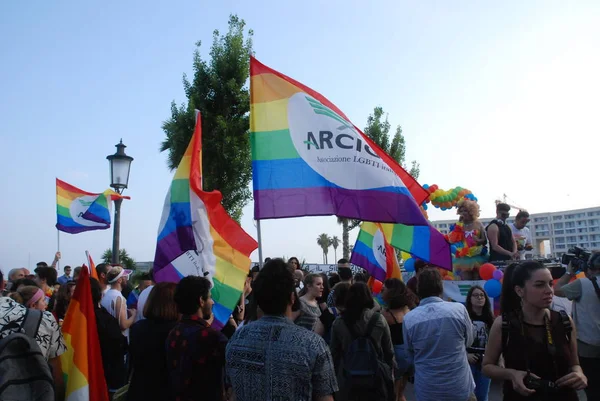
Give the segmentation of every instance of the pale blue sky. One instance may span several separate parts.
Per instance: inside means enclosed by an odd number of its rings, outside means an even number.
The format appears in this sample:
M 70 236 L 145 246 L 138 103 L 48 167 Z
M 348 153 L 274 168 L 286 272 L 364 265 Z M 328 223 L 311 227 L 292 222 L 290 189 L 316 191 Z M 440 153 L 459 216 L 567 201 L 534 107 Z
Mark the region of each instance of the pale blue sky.
M 5 271 L 42 260 L 50 261 L 56 249 L 55 176 L 88 191 L 103 191 L 109 183 L 107 156 L 121 137 L 134 159 L 127 194 L 133 199 L 123 205 L 121 243 L 137 261 L 152 260 L 163 202 L 172 177 L 158 148 L 164 136 L 160 126 L 169 115 L 170 101 L 185 101 L 181 82 L 182 72 L 190 73 L 194 43 L 201 39 L 206 57 L 215 27 L 225 31 L 229 13 L 238 13 L 255 32 L 254 43 L 257 59 L 324 94 L 362 128 L 374 106 L 381 105 L 389 114 L 391 125 L 402 124 L 407 141 L 407 159 L 421 162 L 421 182 L 449 188 L 459 185 L 471 189 L 480 200 L 485 217 L 493 213 L 493 201 L 504 193 L 533 213 L 600 205 L 600 190 L 595 184 L 600 83 L 600 2 L 592 1 L 465 2 L 349 1 L 177 1 L 80 2 L 76 1 L 5 1 L 0 4 L 0 91 L 2 167 L 4 190 L 0 211 L 3 233 L 0 248 L 0 265 Z M 334 217 L 263 221 L 264 256 L 297 256 L 317 263 L 322 258 L 315 240 L 320 233 L 342 236 Z M 87 248 L 96 259 L 111 245 L 112 229 L 75 235 L 60 234 L 64 264 L 81 265 Z M 251 204 L 244 210 L 243 227 L 255 237 Z M 453 218 L 453 212 L 433 212 L 432 218 Z

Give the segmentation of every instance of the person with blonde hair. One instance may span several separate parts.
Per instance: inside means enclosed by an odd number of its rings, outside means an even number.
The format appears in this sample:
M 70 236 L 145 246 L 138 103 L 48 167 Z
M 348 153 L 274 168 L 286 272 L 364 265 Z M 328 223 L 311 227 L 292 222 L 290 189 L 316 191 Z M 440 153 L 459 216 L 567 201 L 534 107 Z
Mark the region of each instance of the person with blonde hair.
M 451 245 L 451 249 L 453 254 L 453 271 L 456 277 L 463 280 L 475 280 L 479 279 L 478 269 L 483 263 L 487 262 L 487 240 L 484 226 L 479 220 L 479 205 L 474 201 L 467 199 L 463 199 L 457 203 L 458 209 L 459 221 L 450 227 L 450 232 L 447 237 Z

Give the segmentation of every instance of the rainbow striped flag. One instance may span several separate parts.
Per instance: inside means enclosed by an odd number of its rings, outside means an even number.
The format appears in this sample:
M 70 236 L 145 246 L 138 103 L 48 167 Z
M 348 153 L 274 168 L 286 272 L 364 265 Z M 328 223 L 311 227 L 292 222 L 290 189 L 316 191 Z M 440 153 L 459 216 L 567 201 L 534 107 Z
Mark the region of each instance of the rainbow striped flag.
M 101 193 L 92 193 L 84 191 L 56 178 L 57 216 L 57 221 L 56 228 L 61 231 L 73 234 L 91 230 L 108 229 L 111 223 L 110 210 L 110 201 L 119 198 L 129 199 L 129 197 L 119 195 L 118 193 L 109 189 Z
M 201 182 L 202 172 L 201 118 L 198 112 L 194 134 L 178 167 L 166 198 L 159 228 L 154 264 L 154 276 L 157 282 L 166 281 L 177 282 L 183 277 L 189 275 L 205 276 L 212 281 L 213 312 L 215 317 L 213 326 L 222 327 L 228 320 L 239 299 L 251 264 L 250 255 L 258 246 L 257 242 L 244 231 L 227 213 L 221 203 L 222 195 L 219 191 L 206 192 L 202 190 Z
M 63 375 L 65 380 L 66 395 L 65 401 L 108 401 L 108 391 L 105 379 L 100 346 L 97 329 L 94 305 L 91 296 L 91 290 L 88 269 L 83 265 L 75 290 L 70 302 L 62 327 L 62 331 L 68 350 L 60 356 Z
M 422 226 L 410 226 L 399 224 L 391 224 L 363 222 L 354 247 L 350 262 L 365 269 L 378 280 L 382 281 L 393 276 L 394 269 L 391 263 L 398 263 L 393 248 L 397 248 L 425 261 L 448 270 L 452 271 L 452 260 L 449 244 L 441 233 L 430 225 Z M 393 254 L 392 261 L 385 256 Z
M 397 278 L 402 280 L 401 273 L 394 247 L 390 244 L 382 223 L 363 222 L 357 240 L 353 249 L 350 262 L 367 270 L 372 277 L 382 282 L 388 278 Z
M 333 215 L 370 221 L 416 225 L 427 225 L 426 221 L 418 206 L 430 195 L 404 169 L 355 126 L 350 121 L 337 107 L 319 93 L 251 58 L 250 71 L 251 112 L 250 119 L 253 176 L 254 210 L 255 219 L 262 219 L 325 215 Z

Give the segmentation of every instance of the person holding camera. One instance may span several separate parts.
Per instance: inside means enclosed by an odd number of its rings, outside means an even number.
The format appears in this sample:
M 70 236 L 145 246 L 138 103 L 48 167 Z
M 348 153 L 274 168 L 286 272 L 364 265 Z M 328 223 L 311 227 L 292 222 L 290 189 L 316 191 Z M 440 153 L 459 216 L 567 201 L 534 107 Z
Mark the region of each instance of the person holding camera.
M 527 224 L 530 220 L 530 216 L 528 212 L 521 209 L 516 215 L 514 223 L 509 224 L 514 238 L 520 255 L 521 260 L 526 260 L 526 254 L 531 252 L 533 249 L 531 232 Z
M 504 380 L 503 392 L 505 401 L 521 400 L 572 401 L 579 400 L 576 391 L 587 387 L 587 380 L 580 367 L 577 352 L 576 332 L 569 315 L 549 310 L 553 295 L 553 279 L 550 271 L 541 263 L 533 260 L 509 265 L 505 272 L 502 290 L 501 305 L 502 316 L 497 317 L 492 326 L 483 361 L 483 373 L 492 379 Z M 498 365 L 501 353 L 505 361 L 505 367 Z
M 600 400 L 600 277 L 600 252 L 596 252 L 590 256 L 587 266 L 577 263 L 578 259 L 570 260 L 565 274 L 555 283 L 555 294 L 567 298 L 573 302 L 573 314 L 575 325 L 577 329 L 577 340 L 579 359 L 584 373 L 590 381 L 586 393 L 588 400 Z M 575 275 L 577 270 L 582 267 L 586 268 L 586 278 L 579 278 L 569 283 Z
M 482 362 L 488 340 L 490 328 L 493 325 L 494 319 L 490 300 L 485 291 L 481 286 L 476 285 L 471 287 L 467 295 L 466 302 L 466 308 L 473 325 L 474 337 L 473 345 L 467 348 L 469 362 L 475 383 L 475 395 L 478 401 L 487 401 L 491 380 L 482 373 Z

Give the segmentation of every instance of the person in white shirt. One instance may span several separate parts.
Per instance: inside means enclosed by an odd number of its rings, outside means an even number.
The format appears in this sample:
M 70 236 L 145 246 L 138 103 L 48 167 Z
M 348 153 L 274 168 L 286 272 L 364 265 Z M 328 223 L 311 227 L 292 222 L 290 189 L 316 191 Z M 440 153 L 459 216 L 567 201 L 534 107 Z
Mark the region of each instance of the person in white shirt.
M 136 309 L 127 310 L 126 299 L 123 297 L 122 292 L 123 286 L 127 279 L 126 274 L 122 267 L 118 266 L 113 266 L 106 275 L 106 279 L 110 287 L 104 294 L 101 301 L 101 306 L 105 308 L 111 315 L 117 319 L 120 327 L 124 335 L 128 337 L 129 329 L 136 319 Z
M 522 210 L 516 215 L 515 222 L 510 224 L 510 227 L 514 238 L 517 244 L 517 249 L 519 252 L 521 260 L 525 260 L 527 254 L 530 254 L 533 249 L 532 240 L 530 229 L 526 226 L 530 219 L 530 214 L 526 211 Z

